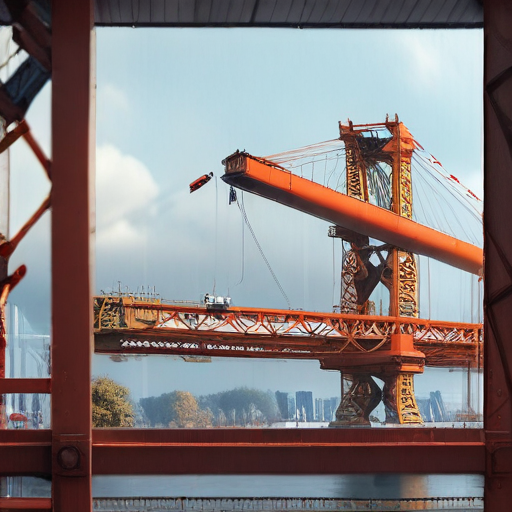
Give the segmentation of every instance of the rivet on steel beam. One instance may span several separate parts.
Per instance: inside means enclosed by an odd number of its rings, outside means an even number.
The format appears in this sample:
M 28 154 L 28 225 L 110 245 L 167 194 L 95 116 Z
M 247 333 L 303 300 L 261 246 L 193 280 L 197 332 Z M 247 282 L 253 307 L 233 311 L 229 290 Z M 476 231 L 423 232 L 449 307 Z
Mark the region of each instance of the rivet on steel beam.
M 58 451 L 57 458 L 58 463 L 62 469 L 69 470 L 77 469 L 80 465 L 80 452 L 76 447 L 72 446 L 65 446 Z

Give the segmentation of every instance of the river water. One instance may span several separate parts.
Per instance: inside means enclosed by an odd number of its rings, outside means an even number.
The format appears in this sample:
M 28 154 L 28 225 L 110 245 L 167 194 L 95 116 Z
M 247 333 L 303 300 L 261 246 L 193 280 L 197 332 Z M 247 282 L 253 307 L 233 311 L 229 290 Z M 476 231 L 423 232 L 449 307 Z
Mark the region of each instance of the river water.
M 368 474 L 364 475 L 245 475 L 115 476 L 93 476 L 93 510 L 101 512 L 285 512 L 382 511 L 386 510 L 419 511 L 451 511 L 468 512 L 483 511 L 483 493 L 484 479 L 482 475 L 463 474 L 455 475 Z M 51 497 L 51 481 L 33 477 L 10 477 L 6 479 L 7 487 L 2 489 L 8 496 L 29 497 Z
M 320 498 L 389 499 L 448 498 L 483 498 L 484 477 L 480 475 L 448 475 L 369 474 L 365 475 L 209 475 L 151 476 L 93 476 L 93 497 L 147 497 L 228 498 L 277 497 Z

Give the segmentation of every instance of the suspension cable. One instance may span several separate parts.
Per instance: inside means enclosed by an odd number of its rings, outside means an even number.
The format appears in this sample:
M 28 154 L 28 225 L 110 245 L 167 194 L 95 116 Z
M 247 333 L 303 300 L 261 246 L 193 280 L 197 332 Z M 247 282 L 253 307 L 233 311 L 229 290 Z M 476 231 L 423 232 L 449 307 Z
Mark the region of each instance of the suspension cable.
M 244 220 L 263 259 L 267 267 L 280 291 L 286 301 L 289 309 L 291 309 L 290 301 L 288 297 L 280 283 L 272 268 L 261 247 L 247 216 L 243 202 L 237 200 L 236 202 Z
M 242 236 L 241 259 L 241 277 L 239 281 L 234 285 L 235 287 L 239 285 L 243 282 L 245 274 L 245 220 L 242 215 Z M 238 202 L 236 198 L 236 192 L 233 197 L 231 191 L 230 192 L 230 201 L 232 196 L 238 205 Z M 242 192 L 242 203 L 243 201 L 243 190 Z M 232 190 L 234 191 L 233 187 Z

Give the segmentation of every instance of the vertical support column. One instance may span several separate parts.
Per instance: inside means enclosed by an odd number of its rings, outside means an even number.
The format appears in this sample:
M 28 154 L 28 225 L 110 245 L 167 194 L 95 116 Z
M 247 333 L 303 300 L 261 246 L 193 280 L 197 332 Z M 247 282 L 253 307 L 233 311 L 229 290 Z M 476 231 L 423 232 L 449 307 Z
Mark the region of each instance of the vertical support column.
M 485 85 L 484 98 L 484 244 L 485 251 L 484 332 L 485 337 L 484 378 L 484 424 L 486 439 L 487 456 L 486 460 L 485 507 L 486 512 L 497 512 L 510 509 L 512 498 L 512 319 L 512 237 L 509 223 L 504 220 L 512 218 L 512 172 L 512 7 L 509 0 L 485 0 L 484 5 L 484 81 Z
M 362 426 L 370 426 L 369 414 L 381 400 L 381 391 L 369 373 L 353 374 L 345 374 L 345 378 L 351 382 L 350 388 L 344 394 L 343 389 L 344 372 L 340 371 L 342 395 L 340 403 L 335 414 L 335 420 L 329 423 L 329 427 Z M 349 126 L 340 125 L 340 136 L 345 145 L 347 195 L 363 201 L 368 201 L 368 188 L 366 170 L 361 158 L 360 151 L 353 128 L 352 124 L 349 120 Z M 340 312 L 352 314 L 367 313 L 367 302 L 362 305 L 359 304 L 357 291 L 355 282 L 357 273 L 361 271 L 359 258 L 355 250 L 351 249 L 346 253 L 342 263 L 340 306 Z M 364 240 L 363 244 L 368 244 L 367 238 L 362 235 L 356 235 Z M 335 236 L 337 226 L 332 232 Z
M 349 121 L 349 126 L 340 125 L 340 136 L 345 145 L 346 175 L 346 193 L 349 197 L 353 197 L 363 201 L 368 201 L 368 187 L 365 167 L 362 161 L 359 147 L 353 127 L 352 122 Z M 358 314 L 365 307 L 358 304 L 358 296 L 355 284 L 356 275 L 360 269 L 360 265 L 355 252 L 352 248 L 346 253 L 342 263 L 340 306 L 340 313 Z M 337 235 L 337 226 L 332 230 L 333 236 L 338 236 L 343 239 L 343 235 Z M 359 238 L 366 239 L 363 235 L 358 235 Z
M 93 0 L 52 0 L 53 75 L 52 92 L 52 174 L 53 180 L 52 203 L 52 394 L 53 472 L 52 486 L 54 511 L 91 511 L 91 359 L 93 349 L 91 284 L 93 275 L 91 236 L 93 221 L 91 217 L 94 189 L 95 103 L 94 99 L 95 81 L 95 44 L 93 26 Z
M 358 264 L 355 252 L 356 251 L 350 250 L 344 254 L 342 263 L 341 282 L 340 313 L 347 314 L 358 314 L 357 291 L 355 285 L 355 276 L 358 270 Z
M 346 171 L 347 189 L 347 195 L 364 201 L 368 201 L 368 192 L 367 179 L 364 167 L 358 154 L 359 148 L 355 139 L 355 135 L 351 132 L 350 136 L 345 135 L 343 138 L 345 145 Z
M 411 160 L 414 147 L 414 142 L 407 129 L 396 119 L 393 128 L 393 142 L 387 146 L 389 151 L 394 151 L 392 178 L 392 207 L 393 213 L 412 220 L 412 195 Z M 416 259 L 414 254 L 397 249 L 393 249 L 392 259 L 393 265 L 393 284 L 391 289 L 390 308 L 389 315 L 394 316 L 403 316 L 418 317 L 418 300 Z
M 370 426 L 370 414 L 378 405 L 381 401 L 381 391 L 379 387 L 375 382 L 370 374 L 366 373 L 359 374 L 355 373 L 351 375 L 345 374 L 345 379 L 350 380 L 351 384 L 347 392 L 343 394 L 343 382 L 344 374 L 340 370 L 342 386 L 342 395 L 340 404 L 336 410 L 335 419 L 328 426 L 333 427 L 364 426 Z
M 393 134 L 393 139 L 384 150 L 393 151 L 392 190 L 392 208 L 395 214 L 412 220 L 412 198 L 411 159 L 415 144 L 410 134 L 403 124 L 398 122 L 397 116 L 395 122 L 390 124 L 390 129 Z M 391 255 L 392 273 L 389 314 L 395 316 L 418 317 L 418 295 L 416 258 L 414 254 L 394 248 Z M 386 421 L 390 423 L 409 424 L 421 424 L 422 420 L 414 394 L 414 373 L 395 372 L 382 377 L 384 381 L 383 398 L 386 410 Z M 401 346 L 403 336 L 395 337 L 392 343 L 399 343 L 394 349 L 399 353 L 409 350 L 414 351 L 412 337 L 407 348 Z

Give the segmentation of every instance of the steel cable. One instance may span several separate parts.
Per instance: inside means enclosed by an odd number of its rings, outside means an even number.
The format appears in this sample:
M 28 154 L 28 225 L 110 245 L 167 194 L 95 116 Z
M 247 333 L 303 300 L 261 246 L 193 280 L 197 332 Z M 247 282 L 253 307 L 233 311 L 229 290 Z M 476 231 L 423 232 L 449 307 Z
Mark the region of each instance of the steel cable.
M 280 291 L 287 303 L 289 310 L 291 307 L 289 299 L 278 279 L 273 270 L 261 247 L 247 216 L 243 202 L 237 200 L 237 204 L 240 211 L 244 220 L 263 259 L 267 267 Z

